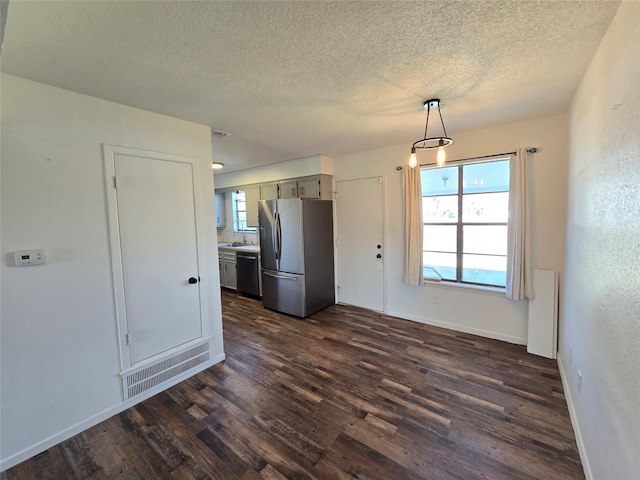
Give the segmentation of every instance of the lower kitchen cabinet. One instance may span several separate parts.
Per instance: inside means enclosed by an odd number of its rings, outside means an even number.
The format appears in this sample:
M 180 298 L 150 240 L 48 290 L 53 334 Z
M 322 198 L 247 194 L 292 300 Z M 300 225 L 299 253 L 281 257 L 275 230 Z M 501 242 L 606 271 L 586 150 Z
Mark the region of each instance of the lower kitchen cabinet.
M 221 286 L 230 289 L 237 290 L 237 274 L 236 255 L 235 251 L 219 251 L 219 259 L 220 281 Z

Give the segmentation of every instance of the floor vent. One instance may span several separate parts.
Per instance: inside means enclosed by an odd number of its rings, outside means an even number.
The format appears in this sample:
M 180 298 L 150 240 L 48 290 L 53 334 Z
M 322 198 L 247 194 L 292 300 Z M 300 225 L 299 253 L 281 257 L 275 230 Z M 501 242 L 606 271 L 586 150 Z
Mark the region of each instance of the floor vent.
M 140 369 L 127 373 L 123 378 L 124 385 L 125 399 L 130 399 L 145 392 L 154 387 L 192 368 L 209 360 L 209 347 L 208 342 L 197 346 L 163 359 L 153 364 L 142 367 Z

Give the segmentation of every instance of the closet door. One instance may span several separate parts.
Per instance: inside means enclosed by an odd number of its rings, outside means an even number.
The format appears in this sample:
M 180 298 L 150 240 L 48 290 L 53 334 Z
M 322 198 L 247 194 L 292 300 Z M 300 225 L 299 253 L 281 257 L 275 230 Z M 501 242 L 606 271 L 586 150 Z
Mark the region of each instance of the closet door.
M 184 161 L 169 160 L 161 157 L 127 155 L 115 153 L 113 157 L 114 183 L 117 208 L 117 231 L 122 281 L 119 310 L 119 315 L 125 314 L 125 321 L 120 320 L 120 326 L 126 329 L 124 336 L 131 366 L 196 339 L 202 337 L 200 290 L 197 249 L 194 186 L 194 166 L 188 158 Z

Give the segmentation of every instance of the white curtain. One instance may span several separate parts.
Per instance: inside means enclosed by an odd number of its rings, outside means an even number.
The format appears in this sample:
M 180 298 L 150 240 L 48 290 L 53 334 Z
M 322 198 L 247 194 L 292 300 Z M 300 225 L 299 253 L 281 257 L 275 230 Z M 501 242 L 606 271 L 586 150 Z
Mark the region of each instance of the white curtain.
M 507 265 L 506 294 L 508 298 L 516 300 L 531 299 L 535 298 L 532 280 L 530 225 L 530 190 L 527 177 L 527 160 L 528 154 L 526 148 L 521 148 L 510 159 L 509 209 Z
M 422 208 L 422 194 L 420 172 L 420 167 L 413 168 L 404 164 L 403 169 L 404 224 L 404 247 L 403 270 L 402 282 L 409 285 L 422 285 L 423 281 L 423 231 Z

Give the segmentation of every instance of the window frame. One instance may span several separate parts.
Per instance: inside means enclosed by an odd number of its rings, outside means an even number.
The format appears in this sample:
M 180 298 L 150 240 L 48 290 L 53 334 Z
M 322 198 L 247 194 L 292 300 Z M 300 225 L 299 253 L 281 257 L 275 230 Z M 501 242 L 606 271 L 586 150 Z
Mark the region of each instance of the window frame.
M 232 192 L 232 197 L 233 233 L 239 233 L 246 232 L 253 233 L 257 232 L 257 227 L 247 227 L 247 220 L 240 220 L 239 216 L 239 212 L 245 212 L 245 219 L 246 217 L 246 191 L 241 189 Z M 241 211 L 238 207 L 239 202 L 245 203 L 245 209 Z M 244 199 L 240 201 L 238 200 L 237 196 L 242 192 Z M 244 228 L 241 227 L 242 223 L 244 223 Z
M 455 272 L 456 276 L 455 280 L 443 278 L 434 268 L 435 275 L 431 277 L 424 276 L 424 267 L 423 271 L 423 280 L 428 283 L 442 283 L 446 285 L 497 289 L 502 291 L 506 289 L 506 285 L 501 285 L 463 280 L 464 232 L 464 226 L 505 226 L 508 233 L 509 221 L 508 215 L 505 222 L 465 222 L 463 206 L 465 197 L 486 193 L 504 193 L 506 190 L 496 190 L 485 192 L 464 193 L 464 166 L 483 164 L 506 161 L 509 167 L 510 156 L 497 155 L 489 157 L 474 158 L 458 162 L 449 162 L 444 168 L 456 167 L 458 172 L 456 193 L 436 196 L 441 197 L 447 197 L 457 196 L 457 222 L 426 222 L 423 214 L 422 230 L 430 226 L 447 226 L 456 228 L 456 252 L 437 250 L 426 250 L 423 239 L 422 254 L 429 253 L 455 254 L 456 260 Z M 435 170 L 441 168 L 434 165 L 420 166 L 421 172 L 425 170 Z M 507 254 L 503 255 L 467 253 L 465 255 L 482 255 L 506 258 Z M 433 197 L 437 195 L 422 195 L 423 206 L 425 198 Z M 510 195 L 510 187 L 508 183 L 506 193 Z

